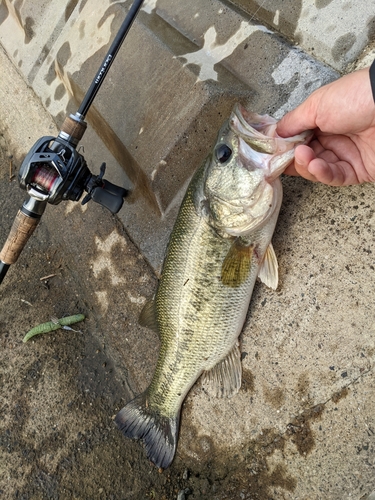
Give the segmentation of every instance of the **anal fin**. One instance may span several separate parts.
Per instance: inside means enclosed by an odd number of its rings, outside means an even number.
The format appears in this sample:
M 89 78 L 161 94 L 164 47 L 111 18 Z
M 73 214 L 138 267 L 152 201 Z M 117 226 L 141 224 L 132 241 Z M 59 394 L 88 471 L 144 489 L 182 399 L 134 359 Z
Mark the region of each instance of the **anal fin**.
M 241 387 L 242 375 L 242 368 L 240 354 L 239 343 L 237 342 L 227 357 L 222 360 L 210 370 L 203 373 L 201 379 L 201 384 L 209 393 L 219 397 L 230 397 L 237 393 Z
M 139 319 L 139 323 L 141 326 L 149 328 L 155 331 L 159 334 L 157 322 L 155 302 L 154 297 L 152 299 L 146 302 L 140 314 Z

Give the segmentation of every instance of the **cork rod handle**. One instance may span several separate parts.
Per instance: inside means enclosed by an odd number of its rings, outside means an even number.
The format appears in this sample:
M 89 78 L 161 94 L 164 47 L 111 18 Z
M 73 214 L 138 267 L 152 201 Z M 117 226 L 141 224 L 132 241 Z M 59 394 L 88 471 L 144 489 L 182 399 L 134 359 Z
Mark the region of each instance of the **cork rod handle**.
M 20 209 L 13 223 L 11 230 L 3 248 L 0 253 L 0 261 L 6 264 L 10 265 L 15 263 L 30 237 L 32 235 L 40 220 L 40 217 L 35 218 L 25 215 Z

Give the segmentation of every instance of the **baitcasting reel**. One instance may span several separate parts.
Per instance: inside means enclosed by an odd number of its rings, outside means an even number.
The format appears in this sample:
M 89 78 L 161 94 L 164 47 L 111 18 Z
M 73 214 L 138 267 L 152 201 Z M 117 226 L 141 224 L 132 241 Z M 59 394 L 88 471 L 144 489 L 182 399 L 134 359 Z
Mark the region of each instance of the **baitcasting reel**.
M 78 201 L 85 190 L 87 194 L 81 204 L 87 203 L 91 199 L 110 210 L 114 214 L 120 210 L 128 191 L 103 179 L 105 171 L 105 162 L 100 166 L 100 175 L 93 175 L 88 168 L 85 159 L 77 150 L 77 146 L 86 129 L 87 125 L 84 119 L 108 71 L 144 0 L 134 0 L 132 5 L 80 106 L 76 114 L 66 117 L 61 130 L 57 137 L 46 136 L 39 139 L 30 150 L 22 163 L 18 177 L 21 188 L 25 189 L 29 196 L 16 216 L 12 228 L 3 248 L 0 253 L 0 283 L 2 282 L 10 265 L 15 263 L 31 235 L 37 226 L 43 214 L 47 204 L 57 205 L 62 201 L 67 200 Z
M 89 192 L 81 204 L 87 203 L 91 199 L 105 207 L 115 214 L 122 208 L 123 199 L 129 191 L 102 179 L 105 171 L 105 163 L 101 168 L 101 172 L 98 176 L 92 175 L 88 168 L 84 157 L 78 152 L 71 136 L 63 138 L 66 133 L 62 131 L 57 138 L 47 136 L 40 139 L 36 142 L 25 158 L 21 166 L 18 178 L 21 188 L 25 189 L 32 198 L 39 201 L 45 201 L 56 206 L 63 200 L 79 201 L 84 191 Z M 76 115 L 72 115 L 64 121 L 63 130 L 65 124 L 73 121 Z

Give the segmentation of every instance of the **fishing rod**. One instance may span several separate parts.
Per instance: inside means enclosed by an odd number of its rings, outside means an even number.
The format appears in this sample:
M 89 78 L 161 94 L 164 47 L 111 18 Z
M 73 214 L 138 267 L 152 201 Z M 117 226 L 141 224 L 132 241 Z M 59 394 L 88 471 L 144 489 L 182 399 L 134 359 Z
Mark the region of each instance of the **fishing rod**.
M 78 201 L 85 190 L 87 194 L 82 201 L 83 205 L 91 199 L 108 209 L 114 214 L 121 209 L 124 199 L 129 191 L 102 178 L 105 172 L 105 162 L 100 166 L 100 175 L 93 175 L 88 168 L 85 159 L 77 150 L 77 146 L 87 127 L 85 117 L 111 66 L 132 24 L 142 5 L 144 0 L 134 0 L 132 5 L 108 51 L 85 96 L 77 112 L 66 117 L 57 137 L 46 136 L 39 139 L 32 147 L 22 162 L 18 176 L 18 180 L 21 188 L 27 191 L 28 197 L 17 214 L 7 239 L 0 253 L 0 282 L 1 284 L 10 266 L 15 263 L 30 237 L 36 228 L 43 214 L 47 204 L 57 205 L 64 200 Z

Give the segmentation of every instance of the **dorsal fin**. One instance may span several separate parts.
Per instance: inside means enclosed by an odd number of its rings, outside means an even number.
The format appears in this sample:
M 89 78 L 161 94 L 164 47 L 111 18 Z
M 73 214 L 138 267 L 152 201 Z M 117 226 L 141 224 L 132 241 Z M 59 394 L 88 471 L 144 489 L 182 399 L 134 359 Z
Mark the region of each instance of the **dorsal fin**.
M 227 357 L 222 360 L 210 370 L 203 373 L 201 379 L 201 384 L 209 393 L 217 396 L 218 397 L 230 397 L 237 393 L 241 387 L 242 369 L 240 354 L 239 343 L 237 342 Z
M 278 264 L 276 256 L 271 242 L 267 248 L 259 271 L 258 276 L 263 283 L 267 286 L 275 290 L 277 289 L 278 283 Z

